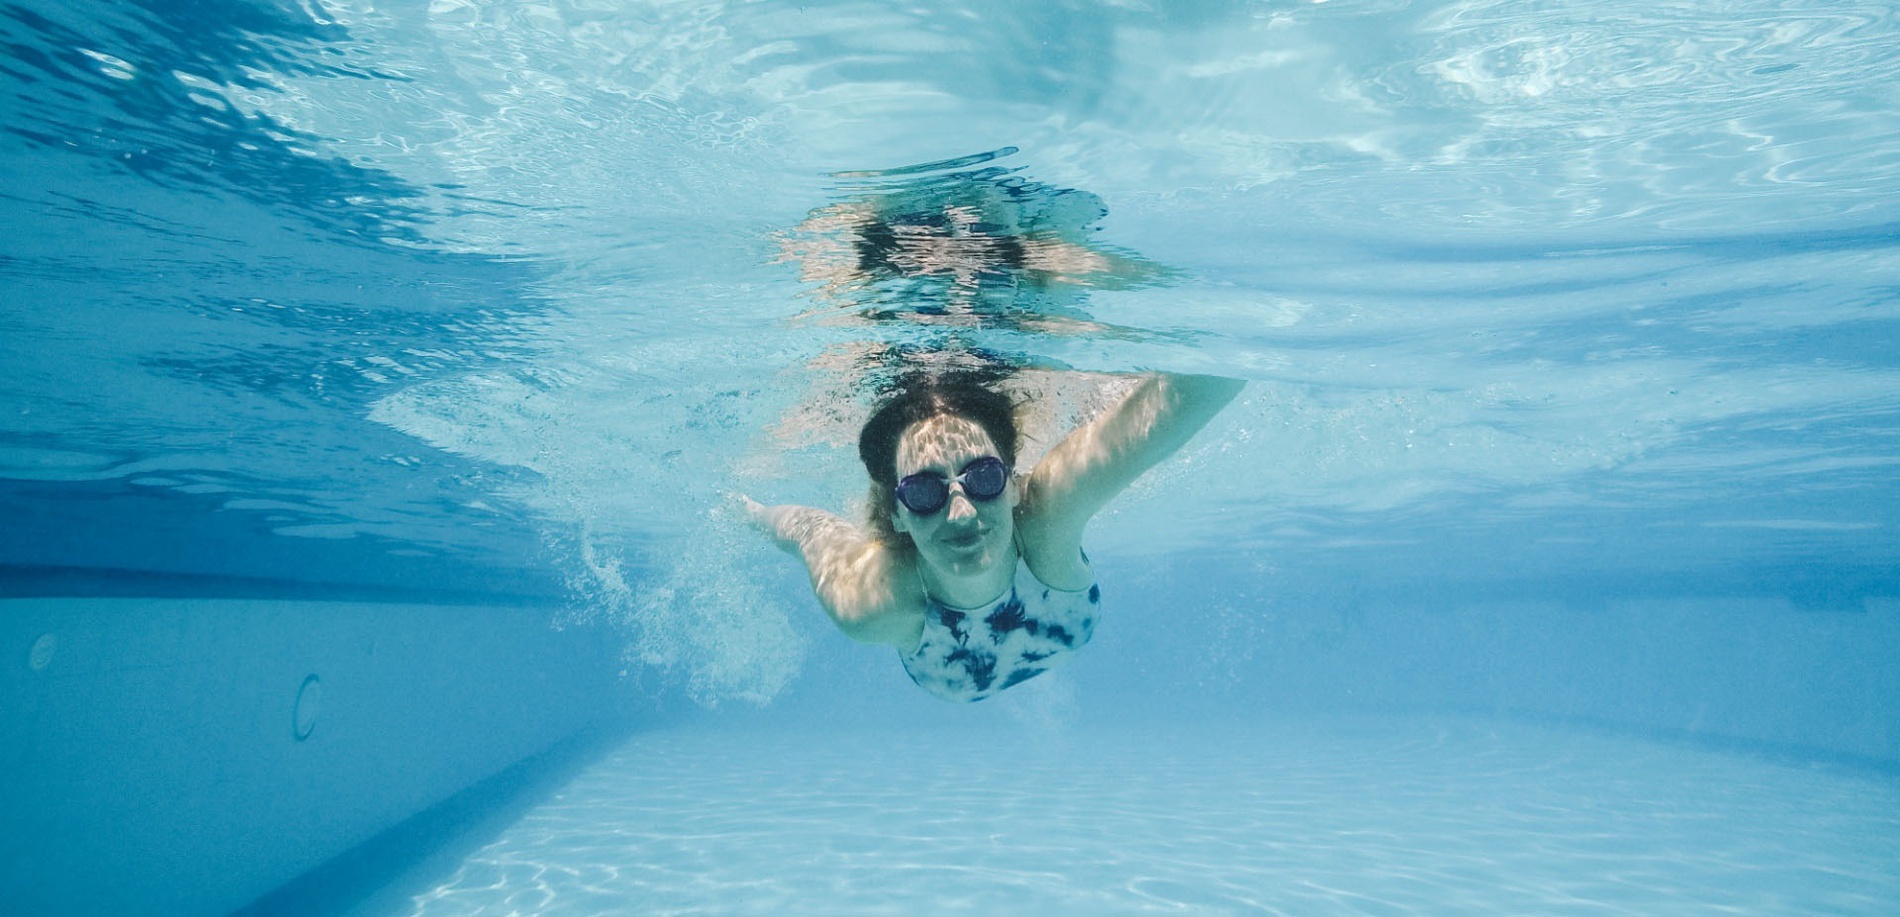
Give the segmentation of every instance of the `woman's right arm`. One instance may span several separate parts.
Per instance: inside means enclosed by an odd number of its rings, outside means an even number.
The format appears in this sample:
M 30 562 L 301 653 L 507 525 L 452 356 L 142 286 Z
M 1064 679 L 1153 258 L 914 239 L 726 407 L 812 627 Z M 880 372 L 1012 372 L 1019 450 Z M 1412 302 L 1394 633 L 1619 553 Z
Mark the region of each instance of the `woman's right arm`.
M 892 645 L 907 649 L 915 646 L 923 623 L 921 598 L 914 587 L 915 573 L 906 577 L 907 563 L 880 541 L 870 537 L 863 529 L 829 512 L 809 507 L 790 505 L 766 506 L 742 497 L 746 509 L 754 524 L 773 537 L 781 548 L 801 558 L 808 570 L 814 592 L 826 613 L 844 634 L 862 642 Z

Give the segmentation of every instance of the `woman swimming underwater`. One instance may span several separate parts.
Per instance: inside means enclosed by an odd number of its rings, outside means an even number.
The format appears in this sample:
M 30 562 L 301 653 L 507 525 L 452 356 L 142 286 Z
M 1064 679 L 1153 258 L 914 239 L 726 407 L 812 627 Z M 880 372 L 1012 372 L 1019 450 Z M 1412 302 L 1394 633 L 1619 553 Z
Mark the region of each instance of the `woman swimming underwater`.
M 1081 544 L 1085 523 L 1140 475 L 1179 449 L 1235 397 L 1243 383 L 1225 378 L 1154 373 L 1144 376 L 1120 401 L 1066 436 L 1024 477 L 1014 472 L 1019 435 L 1013 402 L 972 375 L 952 374 L 913 375 L 876 409 L 860 433 L 859 453 L 873 484 L 868 526 L 861 527 L 825 510 L 792 505 L 768 506 L 744 499 L 753 522 L 806 563 L 818 601 L 839 629 L 855 640 L 893 646 L 917 685 L 942 698 L 965 702 L 983 699 L 1047 670 L 1090 640 L 1101 596 Z

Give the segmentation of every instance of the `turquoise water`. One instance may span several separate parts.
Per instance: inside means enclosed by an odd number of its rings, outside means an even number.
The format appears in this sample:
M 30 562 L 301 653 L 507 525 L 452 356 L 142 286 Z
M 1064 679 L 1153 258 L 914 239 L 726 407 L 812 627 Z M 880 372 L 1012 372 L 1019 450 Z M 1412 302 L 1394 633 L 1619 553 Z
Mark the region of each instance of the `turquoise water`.
M 813 886 L 780 871 L 799 836 L 742 845 L 748 831 L 836 830 L 713 813 L 708 828 L 649 799 L 611 844 L 549 842 L 541 893 L 580 912 L 629 898 L 687 910 L 834 893 L 853 910 L 1196 907 L 1430 911 L 1879 910 L 1895 901 L 1891 770 L 1900 757 L 1899 575 L 1900 22 L 1886 4 L 1351 2 L 1009 4 L 399 2 L 5 3 L 0 188 L 0 589 L 7 595 L 221 595 L 545 602 L 551 623 L 600 625 L 625 654 L 625 703 L 710 729 L 602 763 L 739 760 L 730 736 L 775 727 L 949 730 L 938 741 L 1104 762 L 1082 786 L 1129 785 L 1127 810 L 1058 809 L 1058 835 L 1026 841 L 981 799 L 940 790 L 948 814 L 866 850 L 921 878 L 899 889 L 848 870 Z M 1239 401 L 1175 460 L 1139 483 L 1088 534 L 1109 610 L 1094 645 L 1047 687 L 964 710 L 918 695 L 891 658 L 827 630 L 794 566 L 738 523 L 730 494 L 848 509 L 862 497 L 851 441 L 880 371 L 944 352 L 1029 366 L 1042 446 L 1138 368 L 1225 374 L 1250 381 Z M 1051 283 L 1008 271 L 839 286 L 822 269 L 823 216 L 888 202 L 975 205 L 1134 267 Z M 1211 749 L 1197 779 L 1253 800 L 1227 814 L 1173 798 L 1133 735 L 1158 722 Z M 486 883 L 557 807 L 398 906 L 433 912 L 520 889 Z M 1461 717 L 1420 766 L 1455 778 L 1448 803 L 1358 767 L 1424 741 L 1420 717 Z M 1223 769 L 1275 717 L 1320 718 L 1304 753 Z M 1500 754 L 1516 809 L 1453 825 Z M 1603 855 L 1643 864 L 1640 879 L 1563 880 Z M 875 814 L 891 804 L 843 786 L 809 805 Z M 562 879 L 619 856 L 676 871 Z M 715 773 L 679 792 L 741 800 L 745 781 Z M 1651 832 L 1654 807 L 1689 813 L 1706 831 Z M 1272 809 L 1274 788 L 1305 777 L 1315 803 Z M 978 890 L 936 869 L 1005 874 L 1008 893 Z M 720 898 L 752 873 L 779 876 L 758 899 Z M 1327 731 L 1331 716 L 1386 718 L 1388 731 Z M 1372 883 L 1385 850 L 1418 882 Z M 1407 859 L 1413 849 L 1462 849 L 1461 867 Z M 1143 813 L 1166 810 L 1184 827 L 1174 842 Z M 1037 766 L 1021 780 L 1062 786 L 1064 768 Z M 695 872 L 680 844 L 736 872 Z M 625 769 L 570 790 L 614 794 Z M 1577 779 L 1608 809 L 1551 789 Z M 1695 795 L 1717 778 L 1739 787 L 1725 800 Z M 1389 822 L 1364 797 L 1394 786 Z M 1763 875 L 1756 899 L 1721 875 Z

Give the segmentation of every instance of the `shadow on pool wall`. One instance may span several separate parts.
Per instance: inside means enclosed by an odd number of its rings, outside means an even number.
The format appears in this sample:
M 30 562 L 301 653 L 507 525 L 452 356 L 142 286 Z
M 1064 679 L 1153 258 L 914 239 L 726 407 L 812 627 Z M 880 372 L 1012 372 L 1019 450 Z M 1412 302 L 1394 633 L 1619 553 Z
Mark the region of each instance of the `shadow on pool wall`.
M 1467 714 L 1574 725 L 1900 770 L 1900 588 L 1875 583 L 1873 593 L 1818 607 L 1791 596 L 1742 592 L 1697 594 L 1635 584 L 1552 597 L 1549 583 L 1487 588 L 1315 587 L 1265 577 L 1246 583 L 1181 564 L 1104 564 L 1103 587 L 1117 602 L 1076 674 L 1090 707 L 1108 706 L 1131 718 L 1265 716 L 1346 713 Z

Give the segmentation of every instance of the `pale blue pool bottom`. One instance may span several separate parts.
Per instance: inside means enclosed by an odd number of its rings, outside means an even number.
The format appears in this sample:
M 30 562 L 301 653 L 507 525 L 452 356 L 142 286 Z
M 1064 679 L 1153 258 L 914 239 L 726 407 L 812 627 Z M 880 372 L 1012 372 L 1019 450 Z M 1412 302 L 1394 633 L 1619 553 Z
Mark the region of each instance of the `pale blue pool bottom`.
M 448 914 L 750 913 L 873 914 L 960 913 L 1556 913 L 1639 914 L 1705 912 L 1820 914 L 1893 912 L 1900 895 L 1900 782 L 1877 770 L 1795 763 L 1686 743 L 1473 719 L 1332 717 L 1304 721 L 1092 730 L 1061 728 L 816 731 L 695 728 L 634 736 L 443 877 L 365 913 Z

